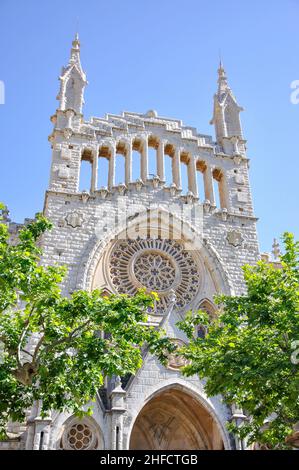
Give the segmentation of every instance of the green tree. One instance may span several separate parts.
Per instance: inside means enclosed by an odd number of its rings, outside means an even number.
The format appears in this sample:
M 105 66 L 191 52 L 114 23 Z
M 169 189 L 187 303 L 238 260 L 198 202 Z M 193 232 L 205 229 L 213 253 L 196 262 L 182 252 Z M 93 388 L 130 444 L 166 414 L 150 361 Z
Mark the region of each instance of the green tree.
M 281 269 L 261 260 L 254 266 L 244 265 L 244 276 L 247 288 L 246 295 L 240 296 L 227 296 L 221 295 L 216 298 L 220 313 L 217 319 L 211 320 L 206 313 L 201 311 L 194 315 L 190 313 L 184 321 L 178 324 L 187 334 L 191 342 L 181 352 L 190 362 L 183 372 L 188 375 L 198 374 L 202 378 L 206 378 L 205 390 L 209 396 L 221 394 L 228 405 L 234 404 L 245 412 L 248 418 L 239 429 L 233 422 L 227 427 L 242 438 L 247 438 L 249 443 L 257 442 L 271 448 L 281 449 L 290 446 L 290 437 L 299 418 L 299 366 L 294 349 L 299 342 L 299 271 L 298 267 L 299 243 L 294 241 L 293 235 L 285 233 L 283 237 L 285 252 L 281 257 Z M 205 338 L 197 337 L 194 333 L 196 326 L 202 324 L 207 331 Z
M 172 351 L 173 347 L 162 332 L 146 325 L 148 308 L 152 307 L 156 294 L 149 295 L 140 290 L 135 296 L 118 295 L 104 296 L 97 289 L 92 292 L 77 291 L 67 298 L 61 295 L 60 284 L 66 272 L 65 268 L 57 266 L 44 266 L 40 265 L 41 250 L 38 246 L 41 235 L 52 226 L 42 215 L 38 215 L 36 221 L 28 225 L 20 231 L 17 243 L 9 243 L 8 229 L 4 223 L 0 223 L 0 337 L 1 345 L 0 370 L 0 436 L 5 437 L 5 428 L 9 420 L 22 422 L 25 417 L 25 411 L 36 400 L 42 400 L 42 415 L 44 416 L 51 410 L 68 410 L 81 415 L 82 406 L 94 398 L 105 376 L 135 373 L 142 363 L 142 351 L 145 347 L 157 355 L 163 363 L 166 359 L 167 351 Z M 35 336 L 34 344 L 31 340 Z

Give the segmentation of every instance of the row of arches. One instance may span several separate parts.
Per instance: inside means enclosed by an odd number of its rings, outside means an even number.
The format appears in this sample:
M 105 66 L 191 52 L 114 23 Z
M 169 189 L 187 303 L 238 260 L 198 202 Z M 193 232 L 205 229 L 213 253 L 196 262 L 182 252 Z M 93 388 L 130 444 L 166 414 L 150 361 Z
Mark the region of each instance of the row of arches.
M 183 149 L 161 140 L 151 135 L 148 139 L 135 138 L 131 141 L 121 139 L 114 147 L 109 143 L 103 143 L 95 150 L 86 148 L 82 150 L 79 184 L 79 191 L 86 190 L 94 191 L 106 186 L 109 190 L 122 183 L 127 185 L 132 182 L 139 180 L 144 182 L 157 176 L 168 186 L 174 184 L 181 189 L 183 195 L 191 192 L 202 201 L 209 200 L 212 205 L 222 208 L 227 208 L 228 204 L 226 176 L 221 168 L 212 167 L 205 161 L 199 159 Z

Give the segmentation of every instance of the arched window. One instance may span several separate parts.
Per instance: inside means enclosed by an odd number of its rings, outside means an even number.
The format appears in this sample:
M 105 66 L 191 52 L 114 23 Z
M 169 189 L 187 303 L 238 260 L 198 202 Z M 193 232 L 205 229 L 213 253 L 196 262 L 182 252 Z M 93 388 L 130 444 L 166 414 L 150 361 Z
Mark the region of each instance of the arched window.
M 198 310 L 202 310 L 206 312 L 211 320 L 216 317 L 216 310 L 214 306 L 208 299 L 203 299 L 205 300 L 202 300 L 198 308 Z M 196 336 L 199 338 L 203 338 L 207 335 L 208 330 L 207 326 L 200 324 L 198 324 L 196 330 Z
M 174 152 L 175 150 L 172 144 L 166 144 L 164 148 L 165 175 L 165 179 L 166 185 L 170 186 L 173 182 L 173 162 Z
M 180 156 L 181 179 L 181 181 L 182 194 L 187 194 L 190 188 L 189 175 L 189 171 L 188 166 L 189 158 L 188 154 L 183 152 Z
M 126 148 L 124 143 L 118 143 L 116 147 L 115 164 L 115 185 L 118 185 L 122 183 L 126 183 Z
M 157 165 L 157 151 L 159 143 L 158 139 L 154 136 L 150 136 L 148 140 L 148 166 L 149 178 L 151 179 L 158 174 Z
M 84 149 L 82 153 L 81 160 L 80 170 L 79 181 L 79 190 L 80 192 L 84 191 L 84 190 L 89 192 L 91 189 L 92 167 L 92 151 L 89 149 Z
M 197 161 L 196 164 L 196 176 L 197 184 L 198 196 L 200 201 L 203 202 L 207 199 L 209 199 L 209 197 L 207 189 L 205 186 L 205 179 L 204 177 L 207 167 L 204 161 Z
M 99 188 L 108 186 L 109 161 L 111 154 L 110 148 L 106 146 L 102 146 L 99 151 L 98 164 L 97 186 Z
M 227 208 L 227 191 L 225 178 L 224 174 L 221 169 L 215 168 L 217 169 L 214 169 L 212 174 L 214 182 L 216 183 L 214 187 L 215 198 L 217 207 L 223 208 Z
M 137 181 L 135 180 L 141 179 L 141 157 L 142 147 L 141 140 L 139 139 L 134 139 L 132 145 L 132 181 Z

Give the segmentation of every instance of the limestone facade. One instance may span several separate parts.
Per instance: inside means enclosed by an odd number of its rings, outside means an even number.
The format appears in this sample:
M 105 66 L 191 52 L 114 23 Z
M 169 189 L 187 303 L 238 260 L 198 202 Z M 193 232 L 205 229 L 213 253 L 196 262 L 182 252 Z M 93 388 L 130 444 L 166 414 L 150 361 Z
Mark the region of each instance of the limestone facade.
M 239 294 L 245 292 L 241 267 L 246 263 L 253 264 L 260 258 L 248 171 L 249 162 L 239 116 L 241 109 L 228 85 L 222 63 L 218 70 L 218 89 L 215 95 L 212 123 L 215 127 L 216 141 L 175 119 L 160 116 L 153 109 L 143 114 L 130 112 L 85 120 L 82 114 L 84 89 L 87 83 L 80 61 L 80 44 L 77 35 L 73 42 L 69 64 L 63 69 L 60 77 L 59 106 L 52 119 L 54 127 L 49 140 L 53 151 L 49 188 L 45 195 L 44 213 L 53 222 L 54 228 L 43 237 L 43 264 L 61 263 L 69 268 L 63 287 L 64 296 L 77 289 L 101 288 L 108 292 L 122 292 L 133 294 L 140 285 L 158 292 L 161 299 L 149 316 L 150 324 L 163 325 L 174 341 L 185 342 L 186 338 L 175 325 L 188 309 L 205 308 L 212 315 L 216 314 L 213 297 L 216 293 Z M 202 382 L 196 377 L 186 378 L 180 373 L 181 362 L 171 357 L 166 368 L 150 355 L 146 355 L 141 370 L 127 380 L 116 377 L 107 380 L 105 389 L 100 391 L 93 404 L 93 416 L 80 421 L 70 415 L 53 412 L 46 420 L 40 419 L 38 405 L 31 411 L 26 432 L 22 434 L 19 445 L 28 449 L 125 449 L 134 448 L 157 449 L 227 449 L 242 448 L 242 443 L 227 433 L 226 422 L 231 419 L 242 419 L 242 412 L 224 406 L 220 397 L 206 397 Z M 91 168 L 90 186 L 83 191 L 79 189 L 82 160 L 89 163 Z M 106 186 L 98 186 L 98 174 L 103 158 L 107 164 Z M 138 152 L 140 163 L 140 176 L 134 180 L 132 176 L 133 152 Z M 116 185 L 116 159 L 120 159 L 124 167 L 124 181 Z M 165 165 L 166 157 L 171 161 L 171 184 L 166 184 Z M 188 189 L 182 190 L 182 166 L 187 166 Z M 149 159 L 154 157 L 156 173 L 149 175 Z M 200 184 L 205 197 L 200 199 Z

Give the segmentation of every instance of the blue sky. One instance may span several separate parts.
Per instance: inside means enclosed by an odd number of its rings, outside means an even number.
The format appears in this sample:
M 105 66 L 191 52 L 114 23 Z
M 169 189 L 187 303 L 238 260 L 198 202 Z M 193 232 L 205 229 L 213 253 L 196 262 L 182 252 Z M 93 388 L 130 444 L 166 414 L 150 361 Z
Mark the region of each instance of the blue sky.
M 251 159 L 250 175 L 256 216 L 260 218 L 258 228 L 261 250 L 270 251 L 273 237 L 279 237 L 285 229 L 294 232 L 298 239 L 299 191 L 298 161 L 299 157 L 299 105 L 290 103 L 291 82 L 299 78 L 299 0 L 183 0 L 108 0 L 59 0 L 28 1 L 0 0 L 0 78 L 5 84 L 5 104 L 0 106 L 0 199 L 8 205 L 13 219 L 19 221 L 32 216 L 43 207 L 44 192 L 48 186 L 51 154 L 48 138 L 52 128 L 49 118 L 57 108 L 58 76 L 62 66 L 68 62 L 71 42 L 78 25 L 81 44 L 81 58 L 89 83 L 85 95 L 85 118 L 124 111 L 145 112 L 149 109 L 156 109 L 160 115 L 182 119 L 184 124 L 195 126 L 202 133 L 215 134 L 209 123 L 212 113 L 212 98 L 216 88 L 216 74 L 220 49 L 231 87 L 240 103 L 245 109 L 241 116 L 245 136 L 248 141 L 248 155 Z

